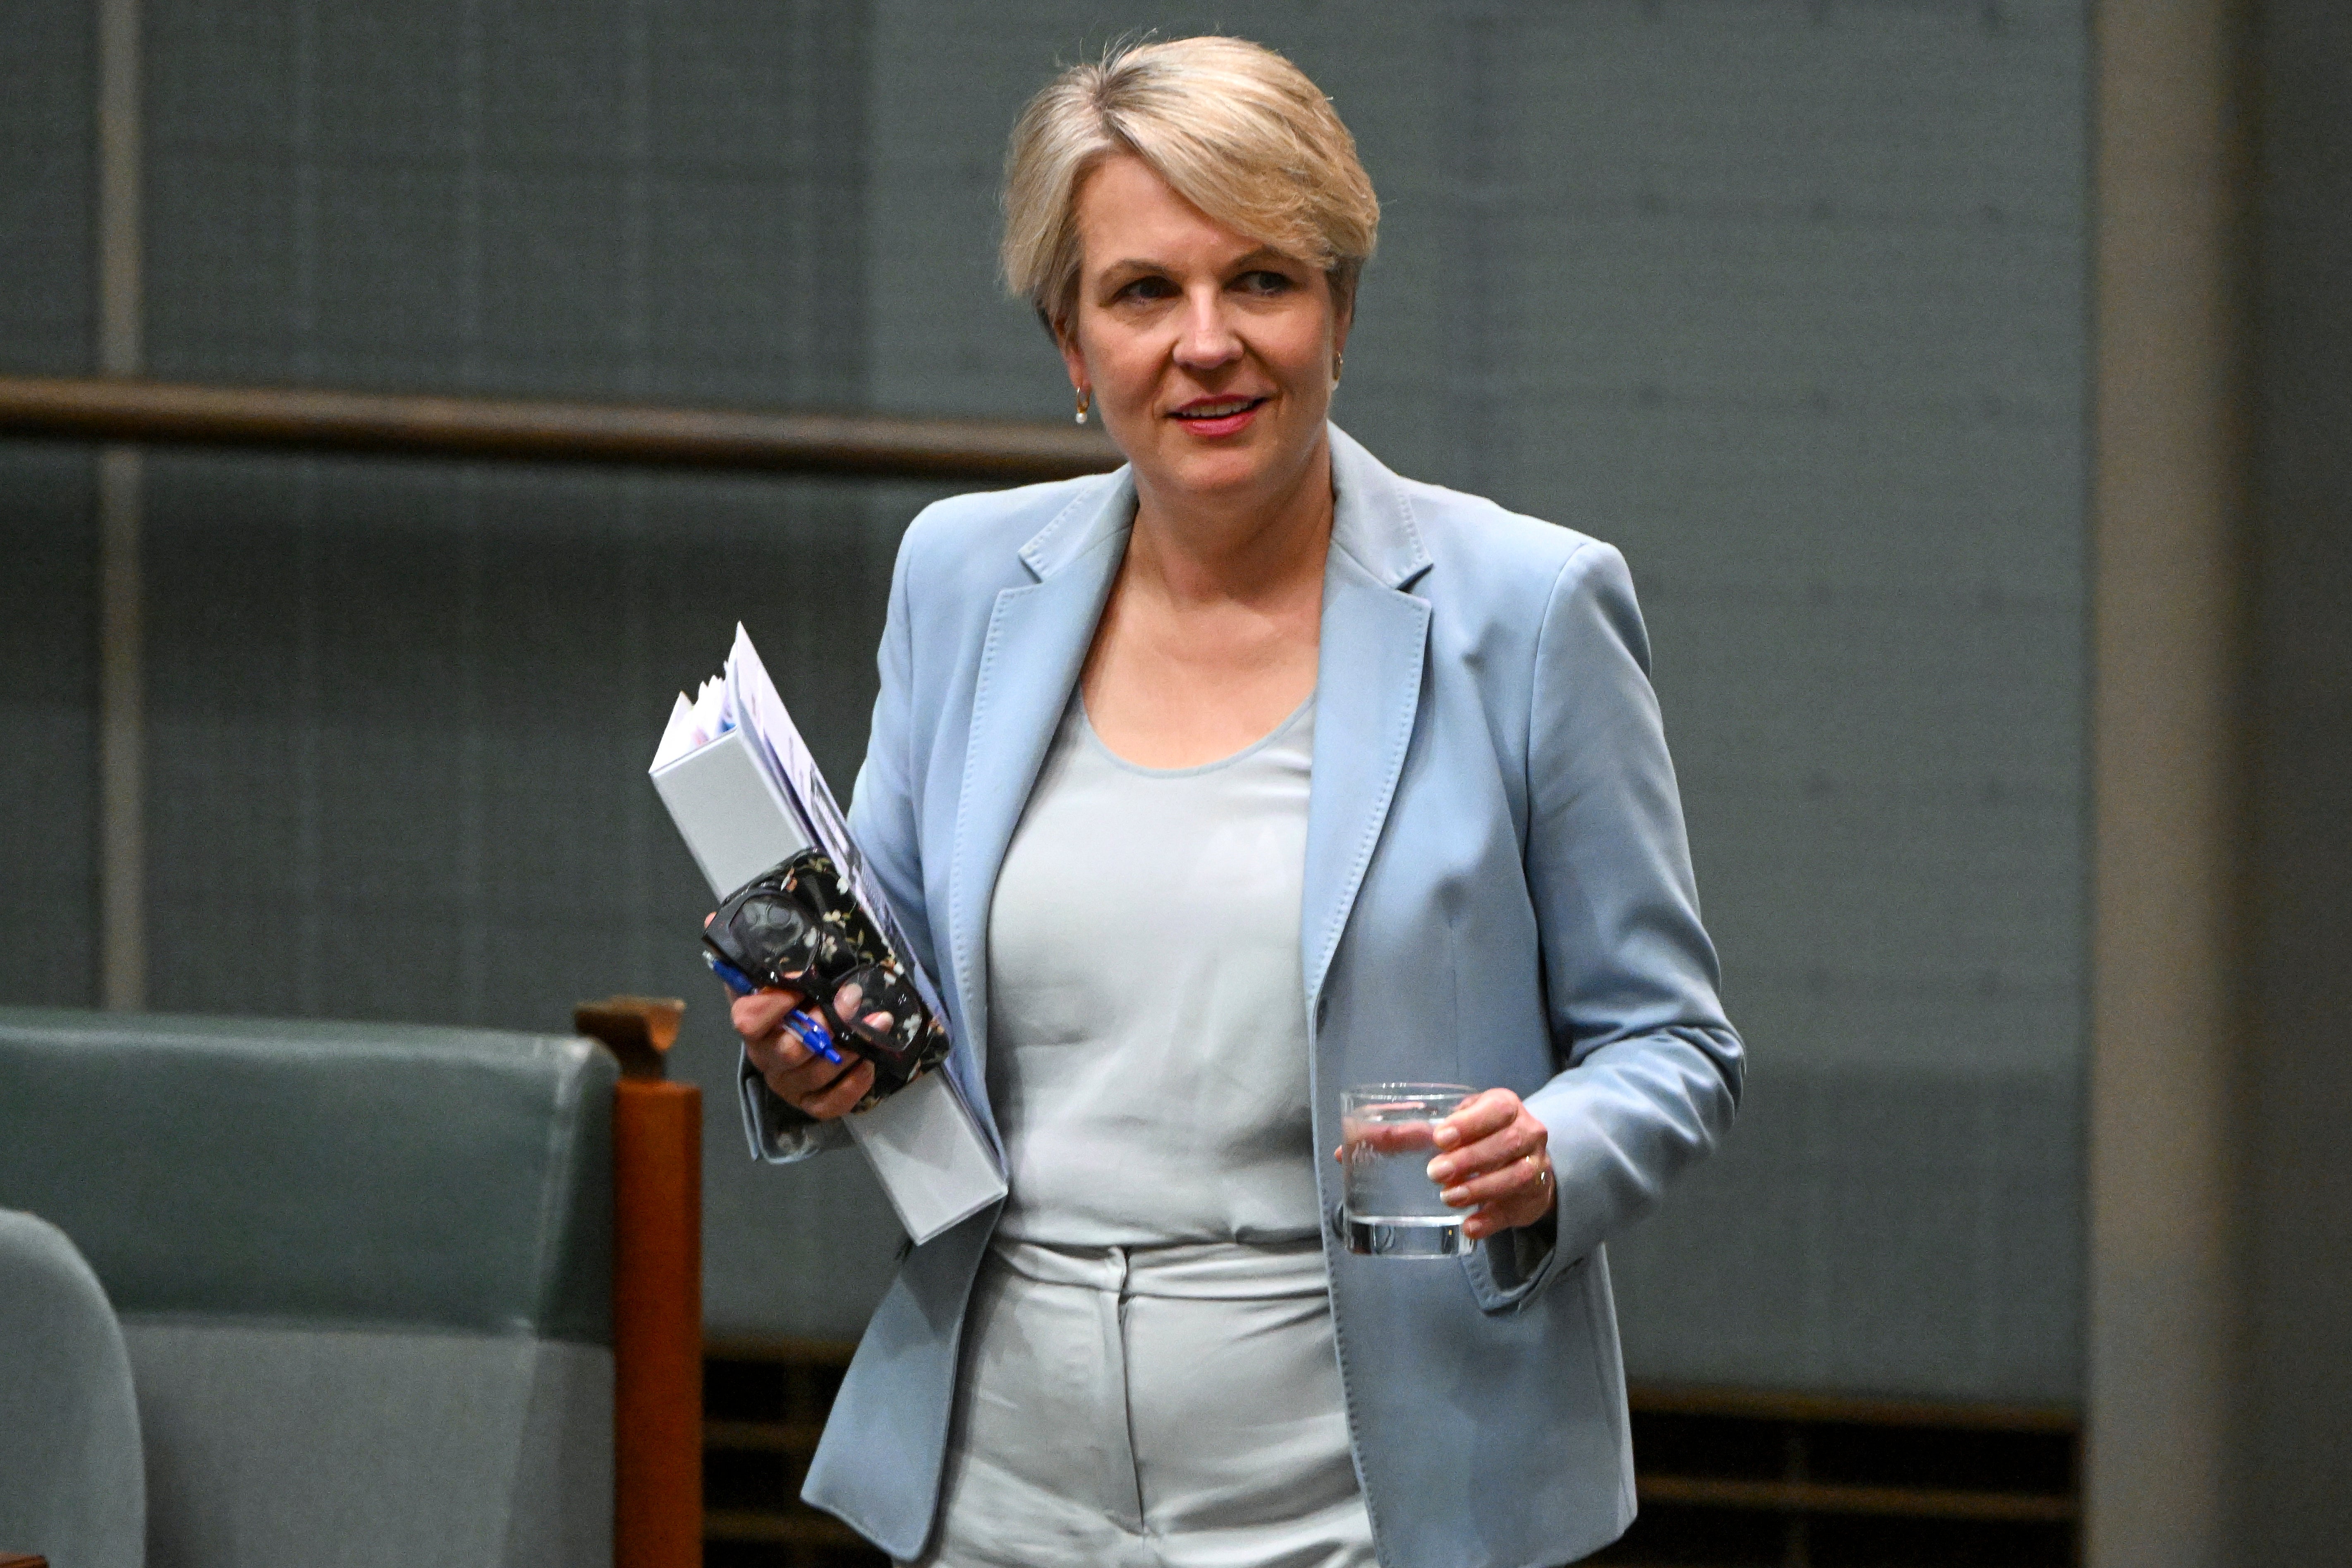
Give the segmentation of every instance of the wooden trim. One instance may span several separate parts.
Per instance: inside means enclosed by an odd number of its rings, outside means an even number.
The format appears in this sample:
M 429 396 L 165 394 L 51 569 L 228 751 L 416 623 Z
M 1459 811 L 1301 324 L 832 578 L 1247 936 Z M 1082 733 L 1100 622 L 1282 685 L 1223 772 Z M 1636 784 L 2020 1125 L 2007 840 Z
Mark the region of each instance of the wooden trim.
M 573 1009 L 574 1030 L 603 1044 L 619 1062 L 624 1081 L 658 1081 L 666 1078 L 667 1054 L 677 1040 L 686 1003 L 680 998 L 619 995 L 579 1004 Z
M 1721 1386 L 1633 1383 L 1628 1388 L 1630 1408 L 1642 1414 L 1692 1415 L 1778 1421 L 2070 1434 L 2079 1430 L 2082 1417 L 2074 1408 L 2061 1405 L 1987 1403 L 1733 1388 Z M 856 1349 L 855 1341 L 738 1334 L 712 1337 L 706 1347 L 707 1359 L 846 1367 Z
M 709 1541 L 806 1546 L 862 1548 L 871 1551 L 871 1545 L 851 1527 L 830 1516 L 810 1510 L 791 1513 L 738 1511 L 712 1511 L 704 1521 L 705 1538 Z
M 100 377 L 0 376 L 0 433 L 89 440 L 378 453 L 409 456 L 649 465 L 1006 484 L 1063 478 L 1112 469 L 1123 460 L 1108 440 L 1093 430 L 1047 423 L 803 413 L 772 413 L 310 389 L 208 386 Z
M 1874 1442 L 1873 1427 L 1898 1445 L 1908 1436 L 1976 1432 L 2022 1444 L 2045 1460 L 2056 1448 L 2071 1455 L 2081 1427 L 2077 1411 L 2064 1406 L 1964 1402 L 1665 1385 L 1634 1385 L 1627 1394 L 1636 1416 L 1695 1418 L 1783 1438 L 1788 1468 L 1780 1475 L 1706 1474 L 1705 1462 L 1684 1461 L 1702 1473 L 1638 1470 L 1635 1483 L 1642 1506 L 1748 1516 L 1733 1530 L 1804 1531 L 1826 1518 L 1871 1519 L 1914 1531 L 1965 1523 L 1996 1529 L 2074 1530 L 2082 1511 L 2072 1486 L 1992 1479 L 1985 1486 L 1955 1485 L 1950 1472 L 1906 1466 L 1927 1481 L 1820 1479 L 1809 1475 L 1806 1446 L 1825 1427 L 1847 1427 L 1847 1441 Z M 856 1539 L 802 1506 L 716 1511 L 705 1527 L 707 1541 L 818 1546 L 856 1546 Z M 774 1457 L 790 1473 L 815 1451 L 823 1427 L 802 1413 L 800 1418 L 709 1420 L 704 1425 L 704 1445 L 709 1453 Z M 846 1342 L 742 1335 L 711 1343 L 710 1360 L 825 1371 L 845 1364 L 855 1348 Z
M 783 1336 L 720 1334 L 708 1339 L 705 1352 L 706 1359 L 717 1361 L 768 1362 L 833 1368 L 846 1368 L 855 1354 L 856 1342 Z
M 2071 1522 L 2079 1513 L 2074 1500 L 2065 1495 L 1938 1488 L 1646 1474 L 1637 1476 L 1637 1495 L 1643 1504 L 1693 1506 L 1773 1512 L 1858 1515 L 1915 1519 L 2060 1523 Z
M 1820 1394 L 1772 1392 L 1697 1386 L 1633 1385 L 1627 1390 L 1630 1408 L 1641 1414 L 1687 1415 L 1790 1422 L 2068 1434 L 2080 1430 L 2079 1413 L 2063 1406 L 1989 1404 Z
M 613 1127 L 614 1197 L 614 1298 L 615 1562 L 622 1568 L 700 1568 L 702 1533 L 702 1379 L 700 1215 L 700 1093 L 693 1085 L 626 1078 L 616 1086 Z
M 2058 1405 L 1987 1403 L 1637 1383 L 1628 1386 L 1629 1407 L 1643 1414 L 1691 1415 L 1777 1421 L 2071 1434 L 2080 1430 L 2081 1416 L 2073 1407 Z M 738 1334 L 712 1337 L 705 1349 L 709 1359 L 845 1367 L 855 1354 L 855 1341 Z
M 822 1423 L 706 1419 L 703 1426 L 703 1444 L 706 1451 L 769 1452 L 807 1455 L 814 1453 L 823 1433 Z

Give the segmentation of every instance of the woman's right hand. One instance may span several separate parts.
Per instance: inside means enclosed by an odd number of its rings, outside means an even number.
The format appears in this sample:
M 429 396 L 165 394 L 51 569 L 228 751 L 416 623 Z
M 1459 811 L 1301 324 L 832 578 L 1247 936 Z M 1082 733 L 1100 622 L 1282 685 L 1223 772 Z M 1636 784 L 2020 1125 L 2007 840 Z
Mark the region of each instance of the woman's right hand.
M 874 1085 L 874 1065 L 859 1057 L 847 1039 L 835 1041 L 844 1061 L 836 1065 L 817 1055 L 782 1026 L 785 1016 L 802 1007 L 805 998 L 797 991 L 770 988 L 734 998 L 730 1019 L 741 1039 L 751 1063 L 773 1092 L 809 1117 L 821 1121 L 835 1120 L 854 1109 Z M 835 997 L 835 1016 L 852 1017 L 860 998 L 856 986 L 847 986 Z M 887 1014 L 875 1012 L 864 1020 L 887 1030 L 890 1021 Z

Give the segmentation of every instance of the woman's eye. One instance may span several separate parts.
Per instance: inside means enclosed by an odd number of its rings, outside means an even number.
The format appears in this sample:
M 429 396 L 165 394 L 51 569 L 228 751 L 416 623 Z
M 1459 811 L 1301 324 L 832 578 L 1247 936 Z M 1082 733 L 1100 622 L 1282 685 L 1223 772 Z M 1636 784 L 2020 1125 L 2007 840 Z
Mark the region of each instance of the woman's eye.
M 1125 299 L 1155 300 L 1172 297 L 1176 291 L 1172 284 L 1163 277 L 1147 277 L 1135 279 L 1120 288 L 1115 298 Z
M 1256 269 L 1242 275 L 1235 282 L 1246 291 L 1262 294 L 1272 294 L 1286 291 L 1294 286 L 1292 280 L 1281 273 L 1265 269 Z

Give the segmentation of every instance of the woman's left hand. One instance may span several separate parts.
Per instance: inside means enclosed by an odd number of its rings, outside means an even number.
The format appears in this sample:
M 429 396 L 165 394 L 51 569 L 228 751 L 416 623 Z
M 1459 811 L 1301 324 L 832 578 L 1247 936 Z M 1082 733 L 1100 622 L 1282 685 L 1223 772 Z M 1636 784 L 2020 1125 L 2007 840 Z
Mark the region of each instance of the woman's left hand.
M 1509 1228 L 1534 1224 L 1551 1213 L 1557 1202 L 1556 1184 L 1547 1150 L 1548 1130 L 1511 1090 L 1497 1088 L 1478 1092 L 1436 1125 L 1433 1136 L 1438 1152 L 1429 1164 L 1428 1174 L 1442 1187 L 1441 1199 L 1451 1207 L 1473 1209 L 1464 1223 L 1465 1238 L 1479 1240 Z

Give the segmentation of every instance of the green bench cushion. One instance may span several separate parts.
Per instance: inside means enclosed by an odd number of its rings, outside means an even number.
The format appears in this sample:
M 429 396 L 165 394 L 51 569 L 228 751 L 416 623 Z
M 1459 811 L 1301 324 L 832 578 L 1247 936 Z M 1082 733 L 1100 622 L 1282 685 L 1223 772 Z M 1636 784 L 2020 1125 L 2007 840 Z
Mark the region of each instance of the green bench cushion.
M 334 1330 L 132 1318 L 123 1324 L 147 1437 L 148 1531 L 146 1568 L 608 1568 L 613 1562 L 613 1357 L 606 1348 L 518 1336 L 416 1330 Z
M 436 1028 L 0 1009 L 0 1206 L 39 1213 L 72 1236 L 121 1313 L 513 1333 L 610 1343 L 612 1059 L 583 1040 Z

